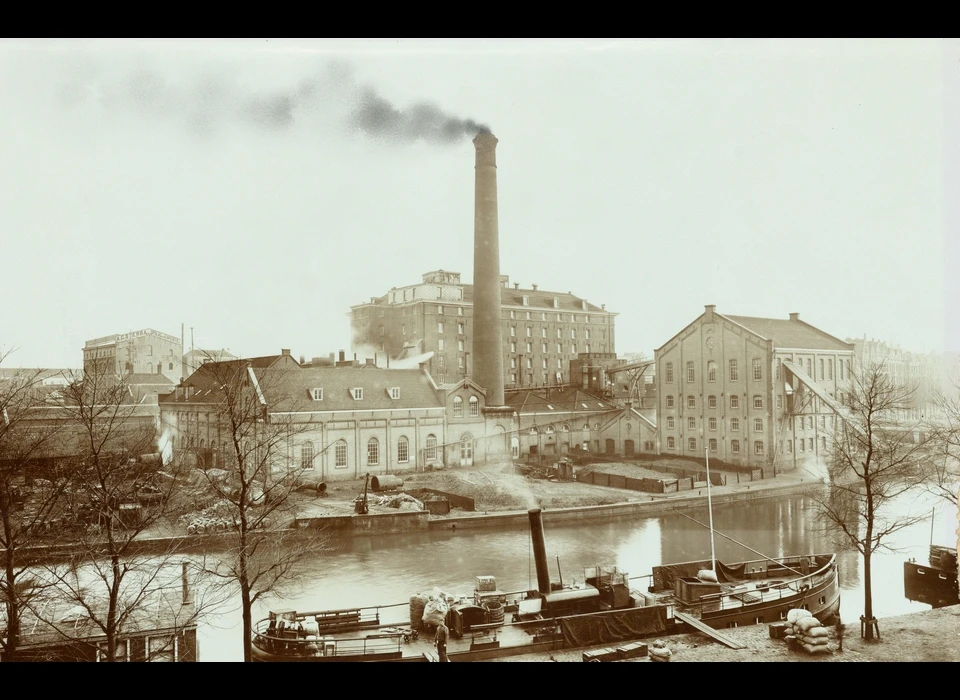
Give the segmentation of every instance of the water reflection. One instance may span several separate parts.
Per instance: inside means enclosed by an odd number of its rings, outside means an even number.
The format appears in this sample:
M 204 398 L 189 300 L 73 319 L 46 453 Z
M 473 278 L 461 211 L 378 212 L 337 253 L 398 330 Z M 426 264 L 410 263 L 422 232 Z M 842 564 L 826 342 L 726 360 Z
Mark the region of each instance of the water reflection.
M 300 565 L 301 584 L 285 586 L 283 600 L 275 596 L 261 601 L 254 613 L 259 620 L 270 608 L 327 609 L 376 604 L 400 604 L 381 613 L 385 620 L 407 621 L 409 596 L 439 587 L 449 594 L 471 595 L 475 576 L 494 575 L 502 591 L 519 591 L 537 587 L 529 532 L 526 527 L 462 532 L 440 531 L 334 540 L 331 552 Z M 552 579 L 582 580 L 583 568 L 599 565 L 616 565 L 636 579 L 633 586 L 645 590 L 652 567 L 661 563 L 710 558 L 710 530 L 688 519 L 709 523 L 706 508 L 644 519 L 623 519 L 597 524 L 551 525 L 545 513 L 545 544 Z M 772 557 L 838 551 L 816 521 L 811 502 L 801 496 L 718 507 L 714 509 L 714 529 L 741 544 L 717 535 L 715 541 L 718 560 L 732 562 L 763 558 L 750 548 Z M 873 561 L 875 614 L 882 617 L 930 608 L 903 598 L 903 561 L 908 557 L 926 560 L 931 528 L 929 520 L 900 532 L 891 541 L 901 553 L 878 553 Z M 239 641 L 239 612 L 226 611 L 199 631 L 202 661 L 229 661 L 243 658 Z M 854 551 L 840 551 L 838 561 L 842 591 L 841 618 L 856 623 L 862 611 L 863 594 L 860 556 Z M 934 533 L 952 532 L 956 527 L 956 512 L 939 509 Z M 925 502 L 906 504 L 926 509 Z

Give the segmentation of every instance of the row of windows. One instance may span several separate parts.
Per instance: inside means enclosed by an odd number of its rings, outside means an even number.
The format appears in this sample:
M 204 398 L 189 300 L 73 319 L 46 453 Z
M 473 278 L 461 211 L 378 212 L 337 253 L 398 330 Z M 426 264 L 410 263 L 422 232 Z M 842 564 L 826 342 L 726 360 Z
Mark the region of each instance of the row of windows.
M 763 409 L 764 405 L 763 395 L 753 395 L 753 409 Z M 739 395 L 734 394 L 729 397 L 730 409 L 740 409 Z M 712 409 L 718 408 L 718 401 L 716 395 L 709 395 L 707 401 L 707 408 Z M 687 395 L 687 408 L 694 409 L 697 407 L 696 397 L 692 395 Z M 673 394 L 665 396 L 666 408 L 675 408 L 675 402 Z M 777 409 L 782 408 L 782 395 L 777 395 Z
M 834 380 L 834 360 L 821 358 L 819 362 L 819 381 Z M 738 359 L 729 359 L 728 364 L 728 381 L 739 381 Z M 752 376 L 754 380 L 759 381 L 763 380 L 763 361 L 759 359 L 752 359 Z M 711 359 L 707 364 L 707 382 L 717 382 L 717 363 Z M 687 361 L 686 366 L 686 381 L 693 384 L 696 380 L 695 361 Z M 667 362 L 664 367 L 665 383 L 674 383 L 674 366 L 672 362 Z M 839 379 L 844 381 L 844 368 L 846 365 L 846 373 L 850 374 L 850 360 L 837 360 Z M 812 358 L 806 358 L 806 371 L 809 376 L 814 377 Z M 776 379 L 780 380 L 780 363 L 776 365 Z
M 591 319 L 590 315 L 583 315 L 582 319 L 575 314 L 570 314 L 568 319 L 565 318 L 563 313 L 556 313 L 556 322 L 563 322 L 567 320 L 571 323 L 584 323 L 588 324 L 592 322 L 605 323 L 605 317 L 602 316 L 597 319 Z M 508 314 L 510 319 L 517 319 L 517 310 L 509 310 Z M 540 312 L 540 320 L 544 322 L 548 320 L 548 316 L 547 312 Z M 525 320 L 532 320 L 532 315 L 530 311 L 523 312 Z
M 463 418 L 463 398 L 459 396 L 456 396 L 453 401 L 453 414 L 455 418 Z M 469 414 L 471 417 L 475 417 L 479 415 L 479 401 L 477 396 L 473 395 L 469 397 Z
M 797 438 L 797 450 L 799 453 L 810 452 L 814 452 L 815 448 L 815 441 L 813 437 L 808 438 Z M 793 440 L 788 440 L 783 442 L 785 452 L 789 454 L 793 452 Z M 826 437 L 820 437 L 820 443 L 821 451 L 825 452 L 827 449 L 827 441 Z
M 372 437 L 367 441 L 366 466 L 379 466 L 381 453 L 379 438 Z M 334 444 L 334 466 L 340 468 L 348 467 L 348 446 L 346 440 L 340 439 Z M 302 469 L 313 469 L 316 453 L 312 442 L 306 442 L 301 445 L 300 452 L 300 464 Z M 405 435 L 397 439 L 396 450 L 396 461 L 401 464 L 409 462 L 410 458 L 409 440 Z M 437 453 L 437 440 L 435 435 L 431 434 L 426 437 L 425 459 L 436 459 Z
M 730 432 L 740 432 L 740 418 L 730 418 Z M 755 418 L 753 422 L 755 432 L 759 433 L 763 432 L 763 418 Z M 718 428 L 718 421 L 716 417 L 710 417 L 708 420 L 708 429 L 715 432 Z M 687 429 L 697 429 L 697 418 L 690 416 L 687 420 Z M 666 429 L 670 430 L 675 429 L 676 424 L 673 416 L 666 417 Z
M 546 341 L 541 344 L 541 350 L 542 354 L 549 354 L 549 346 Z M 509 345 L 509 350 L 512 354 L 517 352 L 517 342 L 511 341 Z M 533 353 L 533 344 L 527 341 L 526 346 L 526 353 L 530 354 Z M 556 344 L 556 354 L 562 355 L 564 353 L 562 344 Z M 573 343 L 570 354 L 578 355 L 577 345 Z M 587 353 L 591 352 L 591 345 L 587 343 L 584 350 Z M 441 338 L 439 342 L 439 349 L 443 350 L 443 342 Z M 463 351 L 463 341 L 460 341 L 460 350 Z M 605 347 L 605 344 L 601 342 L 601 348 Z
M 741 440 L 737 439 L 730 440 L 730 453 L 737 454 L 741 453 Z M 764 443 L 761 439 L 753 442 L 753 450 L 756 455 L 764 455 Z M 711 452 L 719 452 L 719 447 L 718 439 L 710 438 L 707 443 L 708 447 Z M 687 443 L 687 448 L 690 452 L 698 450 L 698 442 L 697 438 L 688 438 Z M 676 449 L 676 439 L 672 436 L 667 438 L 667 449 Z

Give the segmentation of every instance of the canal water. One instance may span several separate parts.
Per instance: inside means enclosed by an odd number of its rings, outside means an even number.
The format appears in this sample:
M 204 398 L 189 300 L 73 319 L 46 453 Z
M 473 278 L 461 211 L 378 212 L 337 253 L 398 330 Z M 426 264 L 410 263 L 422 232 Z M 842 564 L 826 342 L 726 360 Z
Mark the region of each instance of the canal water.
M 270 609 L 320 610 L 362 606 L 400 604 L 382 611 L 382 621 L 409 622 L 408 601 L 413 594 L 431 592 L 436 586 L 449 595 L 472 595 L 475 576 L 495 576 L 501 591 L 521 591 L 537 587 L 529 531 L 525 528 L 449 532 L 445 531 L 346 539 L 332 543 L 330 553 L 300 565 L 298 583 L 285 586 L 282 599 L 274 595 L 255 606 L 254 619 L 262 619 Z M 630 574 L 632 586 L 645 591 L 653 565 L 703 559 L 711 555 L 707 508 L 656 517 L 624 519 L 602 523 L 552 526 L 545 515 L 545 543 L 552 580 L 582 580 L 584 567 L 613 565 Z M 841 618 L 857 626 L 863 605 L 862 559 L 856 551 L 838 549 L 816 518 L 811 502 L 801 496 L 755 501 L 714 508 L 715 545 L 717 558 L 725 563 L 763 558 L 749 549 L 773 557 L 838 551 L 841 587 Z M 926 563 L 931 535 L 935 544 L 956 543 L 957 510 L 922 495 L 906 497 L 898 505 L 897 514 L 929 514 L 933 516 L 894 535 L 889 541 L 899 550 L 873 556 L 874 612 L 880 618 L 929 609 L 926 605 L 909 601 L 903 595 L 903 562 L 910 557 Z M 198 629 L 201 661 L 242 661 L 240 612 L 232 605 L 207 618 Z

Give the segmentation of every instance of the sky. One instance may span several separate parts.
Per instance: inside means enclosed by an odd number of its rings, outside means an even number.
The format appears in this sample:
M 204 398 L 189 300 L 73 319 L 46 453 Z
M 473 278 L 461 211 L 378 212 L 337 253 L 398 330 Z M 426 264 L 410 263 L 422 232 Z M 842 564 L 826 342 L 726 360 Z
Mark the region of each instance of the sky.
M 835 336 L 877 338 L 916 352 L 960 350 L 960 203 L 960 42 L 950 39 L 830 40 L 191 40 L 103 40 L 0 42 L 0 251 L 4 298 L 0 311 L 0 351 L 13 351 L 3 366 L 78 367 L 86 339 L 149 328 L 177 336 L 185 329 L 186 344 L 251 357 L 290 349 L 295 357 L 350 350 L 349 308 L 441 268 L 472 282 L 474 157 L 471 138 L 484 126 L 497 136 L 501 272 L 524 287 L 572 293 L 616 312 L 617 353 L 653 352 L 714 303 L 719 313 L 787 319 L 789 312 Z

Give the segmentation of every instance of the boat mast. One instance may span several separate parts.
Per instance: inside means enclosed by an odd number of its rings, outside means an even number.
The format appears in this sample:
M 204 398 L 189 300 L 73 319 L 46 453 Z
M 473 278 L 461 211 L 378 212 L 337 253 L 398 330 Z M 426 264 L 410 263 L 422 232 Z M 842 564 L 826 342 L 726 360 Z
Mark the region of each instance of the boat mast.
M 931 526 L 930 545 L 933 545 L 934 532 L 935 520 L 935 516 L 936 508 L 934 507 L 931 514 Z
M 705 446 L 705 456 L 707 483 L 709 520 L 711 555 L 711 569 L 716 575 L 716 566 L 715 547 L 713 521 L 711 487 L 711 482 L 709 468 L 709 448 Z

